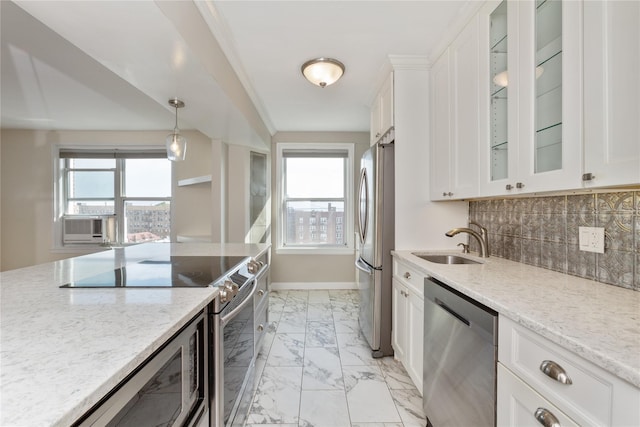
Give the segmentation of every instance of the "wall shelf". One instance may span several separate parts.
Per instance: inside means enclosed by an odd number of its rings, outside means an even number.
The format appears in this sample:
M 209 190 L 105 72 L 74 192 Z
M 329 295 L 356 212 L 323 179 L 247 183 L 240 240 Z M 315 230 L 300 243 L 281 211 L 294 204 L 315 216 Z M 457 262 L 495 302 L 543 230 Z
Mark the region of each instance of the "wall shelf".
M 178 186 L 186 186 L 199 184 L 204 183 L 210 183 L 212 180 L 212 175 L 206 175 L 202 176 L 184 179 L 178 181 Z

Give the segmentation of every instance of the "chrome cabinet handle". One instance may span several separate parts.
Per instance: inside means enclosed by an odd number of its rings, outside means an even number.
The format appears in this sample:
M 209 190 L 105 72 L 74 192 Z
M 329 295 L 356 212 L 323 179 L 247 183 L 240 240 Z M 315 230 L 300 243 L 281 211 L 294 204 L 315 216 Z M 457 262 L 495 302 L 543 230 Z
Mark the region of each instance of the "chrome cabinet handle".
M 261 325 L 258 325 L 257 329 L 260 333 L 261 332 L 265 329 L 264 328 L 263 324 L 259 324 Z
M 410 279 L 411 277 L 411 276 L 410 272 L 405 272 L 404 274 L 404 278 L 406 279 Z
M 550 360 L 546 360 L 541 363 L 539 368 L 544 374 L 553 379 L 563 384 L 567 384 L 568 385 L 572 384 L 572 380 L 561 366 L 555 362 Z
M 545 427 L 561 427 L 559 420 L 548 410 L 544 408 L 539 408 L 535 411 L 534 415 L 536 419 L 539 423 Z
M 264 290 L 260 289 L 258 292 L 259 297 L 260 296 L 263 296 L 265 292 Z

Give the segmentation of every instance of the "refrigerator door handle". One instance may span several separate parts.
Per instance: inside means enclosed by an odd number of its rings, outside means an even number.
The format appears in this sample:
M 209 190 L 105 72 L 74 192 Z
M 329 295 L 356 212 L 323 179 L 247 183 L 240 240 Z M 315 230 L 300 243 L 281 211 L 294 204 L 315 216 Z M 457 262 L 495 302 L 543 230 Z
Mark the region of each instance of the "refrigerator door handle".
M 374 274 L 374 269 L 372 268 L 363 261 L 362 258 L 358 258 L 355 262 L 355 264 L 356 268 L 365 273 L 372 275 Z
M 368 182 L 367 171 L 364 167 L 361 172 L 358 195 L 359 214 L 358 215 L 358 230 L 361 243 L 364 243 L 367 234 L 369 211 L 368 188 Z

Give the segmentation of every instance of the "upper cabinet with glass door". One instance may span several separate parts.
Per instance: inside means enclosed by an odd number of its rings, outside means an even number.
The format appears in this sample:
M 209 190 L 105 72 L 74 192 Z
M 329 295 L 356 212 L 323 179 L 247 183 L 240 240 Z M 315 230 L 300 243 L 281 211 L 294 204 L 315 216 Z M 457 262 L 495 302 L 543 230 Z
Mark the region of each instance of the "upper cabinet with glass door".
M 503 194 L 517 168 L 517 142 L 515 133 L 516 99 L 511 93 L 518 94 L 510 88 L 509 72 L 515 69 L 515 56 L 510 50 L 517 40 L 517 34 L 513 33 L 517 27 L 514 21 L 516 17 L 511 11 L 513 6 L 511 2 L 503 1 L 488 1 L 480 11 L 481 37 L 488 41 L 488 45 L 482 44 L 480 58 L 480 77 L 485 93 L 481 98 L 480 114 L 488 126 L 487 130 L 489 143 L 480 147 L 480 194 L 485 195 Z
M 489 36 L 490 40 L 489 63 L 491 81 L 490 82 L 490 147 L 491 151 L 490 158 L 490 181 L 498 181 L 507 179 L 509 170 L 508 159 L 509 148 L 508 133 L 508 60 L 508 22 L 507 18 L 508 2 L 503 0 L 499 5 L 489 16 Z
M 536 0 L 509 3 L 518 9 L 518 64 L 516 88 L 518 92 L 518 138 L 519 142 L 518 169 L 515 191 L 526 192 L 560 190 L 581 187 L 582 149 L 582 1 Z
M 515 194 L 576 188 L 580 187 L 581 165 L 581 1 L 540 0 L 504 1 L 500 3 L 488 2 L 481 12 L 484 25 L 488 28 L 486 52 L 485 77 L 487 84 L 487 111 L 484 115 L 489 124 L 490 145 L 484 148 L 481 169 L 481 195 Z

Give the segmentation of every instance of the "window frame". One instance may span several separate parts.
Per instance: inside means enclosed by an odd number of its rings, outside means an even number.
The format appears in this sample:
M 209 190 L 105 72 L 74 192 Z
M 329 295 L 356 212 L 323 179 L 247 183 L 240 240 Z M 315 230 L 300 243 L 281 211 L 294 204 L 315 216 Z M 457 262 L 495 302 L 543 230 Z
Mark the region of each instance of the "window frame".
M 354 212 L 354 143 L 277 143 L 276 147 L 277 207 L 276 219 L 277 223 L 276 244 L 276 254 L 308 254 L 327 255 L 354 254 L 354 240 L 353 236 Z M 285 244 L 286 222 L 286 204 L 287 200 L 284 193 L 286 174 L 284 163 L 285 158 L 284 154 L 287 150 L 306 151 L 316 153 L 324 151 L 331 152 L 338 150 L 346 151 L 344 178 L 344 216 L 343 227 L 344 245 L 315 244 L 293 246 Z M 297 233 L 300 222 L 295 223 Z M 316 198 L 309 198 L 309 201 L 320 200 Z M 290 200 L 303 200 L 298 198 Z
M 174 187 L 173 178 L 173 168 L 171 168 L 171 189 L 172 195 L 168 197 L 156 196 L 151 197 L 141 196 L 129 196 L 125 194 L 125 181 L 126 169 L 125 164 L 127 159 L 155 158 L 159 159 L 166 158 L 166 152 L 164 147 L 152 146 L 138 147 L 134 146 L 125 148 L 119 147 L 102 147 L 55 146 L 54 151 L 54 203 L 53 250 L 63 251 L 70 250 L 74 252 L 81 250 L 93 251 L 97 248 L 105 246 L 100 243 L 63 243 L 63 218 L 68 215 L 79 216 L 75 214 L 66 214 L 69 200 L 82 200 L 82 198 L 69 198 L 69 171 L 113 171 L 114 185 L 114 198 L 99 198 L 103 200 L 113 200 L 114 212 L 113 216 L 116 220 L 116 242 L 111 242 L 111 245 L 126 246 L 138 244 L 140 242 L 124 242 L 126 233 L 124 228 L 127 202 L 168 202 L 170 206 L 170 229 L 173 222 L 171 213 Z M 62 152 L 73 153 L 80 153 L 85 158 L 115 158 L 115 166 L 111 168 L 69 168 L 68 163 L 72 159 Z M 88 200 L 98 200 L 98 198 L 84 198 Z M 167 237 L 171 238 L 170 232 Z

